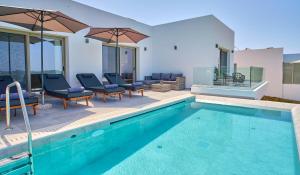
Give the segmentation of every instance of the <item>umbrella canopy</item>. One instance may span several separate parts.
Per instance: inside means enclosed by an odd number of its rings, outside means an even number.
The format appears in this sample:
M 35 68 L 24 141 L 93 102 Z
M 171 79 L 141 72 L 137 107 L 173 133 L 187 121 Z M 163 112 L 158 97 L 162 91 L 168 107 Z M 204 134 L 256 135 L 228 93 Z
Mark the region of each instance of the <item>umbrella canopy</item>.
M 49 31 L 63 32 L 74 33 L 87 27 L 89 26 L 76 20 L 58 11 L 44 10 L 34 9 L 30 9 L 14 7 L 0 6 L 0 21 L 1 21 L 13 24 L 29 29 L 33 31 L 42 31 L 40 30 Z M 43 22 L 43 27 L 42 25 Z
M 43 73 L 44 75 L 43 54 L 43 32 L 46 31 L 64 32 L 73 33 L 88 27 L 89 26 L 72 18 L 58 11 L 45 10 L 37 9 L 31 9 L 15 7 L 0 6 L 0 21 L 9 23 L 23 27 L 29 29 L 33 31 L 41 31 L 41 75 L 42 97 L 42 102 L 44 105 L 44 92 L 43 94 L 44 86 L 43 88 L 44 82 L 44 78 Z
M 145 35 L 130 28 L 91 28 L 89 32 L 85 37 L 86 37 L 99 40 L 108 43 L 116 43 L 116 50 L 115 48 L 116 56 L 116 61 L 118 58 L 118 46 L 119 42 L 124 43 L 137 43 L 142 40 L 150 36 Z M 118 73 L 117 67 L 117 63 L 116 66 L 116 73 Z M 117 75 L 116 78 L 117 80 Z
M 89 32 L 86 36 L 86 37 L 96 39 L 109 43 L 119 43 L 117 42 L 126 43 L 137 43 L 142 40 L 150 36 L 145 35 L 130 28 L 91 28 Z

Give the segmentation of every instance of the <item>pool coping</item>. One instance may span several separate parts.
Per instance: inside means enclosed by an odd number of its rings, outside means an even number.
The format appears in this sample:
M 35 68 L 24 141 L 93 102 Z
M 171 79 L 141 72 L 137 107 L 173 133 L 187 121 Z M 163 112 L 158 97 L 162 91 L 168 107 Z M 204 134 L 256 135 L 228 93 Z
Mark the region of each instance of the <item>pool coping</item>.
M 199 96 L 191 94 L 185 94 L 153 103 L 143 107 L 136 109 L 132 109 L 125 111 L 120 111 L 103 114 L 99 118 L 99 114 L 95 114 L 81 120 L 70 123 L 63 127 L 60 127 L 66 124 L 65 122 L 61 124 L 36 130 L 32 133 L 35 146 L 38 145 L 50 143 L 62 139 L 69 137 L 75 134 L 79 134 L 83 132 L 87 132 L 93 129 L 97 128 L 101 128 L 110 125 L 111 123 L 129 118 L 154 110 L 162 108 L 184 101 L 191 100 L 195 100 L 196 102 L 209 103 L 231 106 L 265 109 L 274 110 L 278 110 L 291 112 L 294 129 L 295 134 L 298 153 L 298 157 L 300 160 L 300 105 L 296 104 L 291 104 L 276 102 L 269 102 L 257 100 L 239 99 L 232 99 L 227 97 L 216 99 L 203 99 Z M 27 137 L 25 133 L 24 132 L 22 136 L 18 135 L 19 143 L 18 143 L 0 148 L 0 159 L 6 155 L 11 155 L 17 151 L 26 148 L 26 143 Z
M 225 98 L 227 99 L 226 101 L 201 99 L 202 98 L 196 98 L 196 102 L 208 103 L 215 104 L 223 105 L 240 107 L 253 108 L 264 109 L 271 110 L 275 110 L 291 112 L 293 127 L 294 125 L 294 130 L 297 147 L 298 154 L 298 158 L 300 161 L 300 104 L 291 104 L 279 102 L 262 101 L 258 100 L 254 100 L 250 101 L 251 103 L 247 100 L 237 100 L 235 99 L 231 101 L 230 98 Z
M 295 107 L 294 107 L 291 112 L 292 113 L 292 117 L 294 126 L 296 141 L 298 150 L 298 156 L 299 156 L 298 158 L 300 159 L 300 105 Z
M 34 147 L 40 145 L 49 143 L 72 136 L 72 135 L 90 131 L 91 129 L 100 128 L 110 125 L 111 123 L 129 118 L 158 109 L 178 103 L 190 100 L 194 101 L 196 97 L 191 94 L 186 94 L 167 99 L 144 106 L 140 108 L 131 109 L 126 111 L 122 111 L 110 112 L 105 114 L 101 114 L 101 117 L 99 117 L 99 114 L 94 114 L 86 118 L 70 123 L 65 126 L 66 123 L 63 123 L 56 125 L 32 131 L 32 137 L 34 142 Z M 10 156 L 21 150 L 26 150 L 27 146 L 27 133 L 22 133 L 17 135 L 17 142 L 11 145 L 0 148 L 0 160 L 5 157 Z

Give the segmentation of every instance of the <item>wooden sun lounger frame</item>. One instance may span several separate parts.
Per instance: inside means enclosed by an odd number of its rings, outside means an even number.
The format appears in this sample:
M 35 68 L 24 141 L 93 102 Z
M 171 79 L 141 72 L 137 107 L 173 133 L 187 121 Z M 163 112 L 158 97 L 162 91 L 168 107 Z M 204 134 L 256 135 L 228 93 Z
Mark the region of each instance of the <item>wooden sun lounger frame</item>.
M 36 115 L 36 106 L 38 106 L 38 103 L 30 103 L 32 104 L 27 104 L 24 106 L 28 107 L 32 107 L 33 111 L 33 115 Z M 21 105 L 17 105 L 19 106 L 11 106 L 10 109 L 18 109 L 22 108 Z M 6 111 L 6 107 L 0 107 L 0 113 L 2 111 Z
M 50 95 L 46 93 L 45 94 L 45 95 L 56 98 L 64 100 L 63 101 L 64 110 L 65 109 L 69 108 L 68 107 L 68 102 L 70 101 L 74 101 L 76 102 L 80 100 L 85 100 L 86 102 L 86 106 L 89 106 L 89 101 L 92 97 L 92 95 L 88 96 L 75 97 L 67 98 L 60 97 L 52 95 Z
M 116 92 L 112 92 L 108 93 L 107 91 L 107 93 L 98 91 L 94 91 L 95 96 L 97 97 L 97 93 L 98 94 L 102 95 L 102 99 L 104 103 L 105 102 L 107 101 L 107 97 L 118 97 L 120 101 L 121 100 L 122 100 L 123 95 L 125 91 Z
M 138 93 L 141 93 L 142 96 L 144 96 L 144 89 L 142 88 L 134 91 L 132 90 L 127 90 L 129 94 L 130 99 L 132 96 L 132 92 L 136 92 L 135 91 Z

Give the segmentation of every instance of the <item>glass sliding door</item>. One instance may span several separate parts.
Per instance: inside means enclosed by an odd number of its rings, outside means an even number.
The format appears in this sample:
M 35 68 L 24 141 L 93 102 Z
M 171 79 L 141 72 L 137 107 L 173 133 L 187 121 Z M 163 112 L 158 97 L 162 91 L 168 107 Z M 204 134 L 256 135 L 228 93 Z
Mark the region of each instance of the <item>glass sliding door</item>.
M 116 58 L 116 52 L 115 47 L 107 46 L 103 46 L 102 49 L 102 73 L 116 73 L 117 65 L 118 60 Z
M 12 76 L 14 80 L 19 81 L 22 87 L 22 88 L 26 89 L 27 88 L 26 67 L 26 56 L 25 39 L 25 35 L 16 34 L 10 33 L 0 32 L 0 75 L 10 75 Z
M 9 40 L 8 33 L 4 33 L 0 32 L 0 75 L 8 75 L 10 74 L 9 67 L 9 54 L 10 56 L 9 47 Z
M 105 46 L 105 44 L 102 48 L 102 73 L 119 73 L 122 77 L 124 79 L 128 82 L 131 82 L 135 80 L 136 74 L 136 50 L 135 48 L 122 46 L 118 48 L 119 56 L 120 57 L 116 58 L 116 51 L 115 47 L 111 46 Z
M 123 79 L 125 79 L 128 83 L 132 83 L 135 79 L 136 73 L 136 53 L 135 48 L 127 47 L 124 47 L 120 48 L 120 73 Z
M 64 64 L 63 53 L 64 55 L 63 48 L 63 40 L 59 38 L 49 38 L 45 37 L 43 42 L 44 46 L 44 73 L 53 74 L 64 74 Z M 40 76 L 41 72 L 41 41 L 39 37 L 34 36 L 30 36 L 30 59 L 31 81 L 31 87 L 33 90 L 41 88 L 41 84 L 39 76 Z
M 229 66 L 228 59 L 228 52 L 222 49 L 220 49 L 220 61 L 219 65 L 220 75 L 222 78 L 223 76 L 228 74 L 229 69 L 228 64 Z

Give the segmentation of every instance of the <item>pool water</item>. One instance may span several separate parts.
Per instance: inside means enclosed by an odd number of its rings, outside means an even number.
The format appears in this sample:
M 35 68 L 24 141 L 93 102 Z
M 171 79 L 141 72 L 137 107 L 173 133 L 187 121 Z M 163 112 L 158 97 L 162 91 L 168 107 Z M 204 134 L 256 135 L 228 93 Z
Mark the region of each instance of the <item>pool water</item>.
M 61 140 L 35 149 L 34 153 L 35 173 L 39 175 L 49 174 L 54 175 L 97 175 L 101 174 L 114 175 L 155 175 L 159 174 L 168 175 L 186 174 L 191 175 L 259 175 L 295 175 L 300 173 L 299 162 L 290 112 L 236 107 L 190 102 L 184 102 L 178 104 L 150 112 L 100 128 L 96 130 Z

